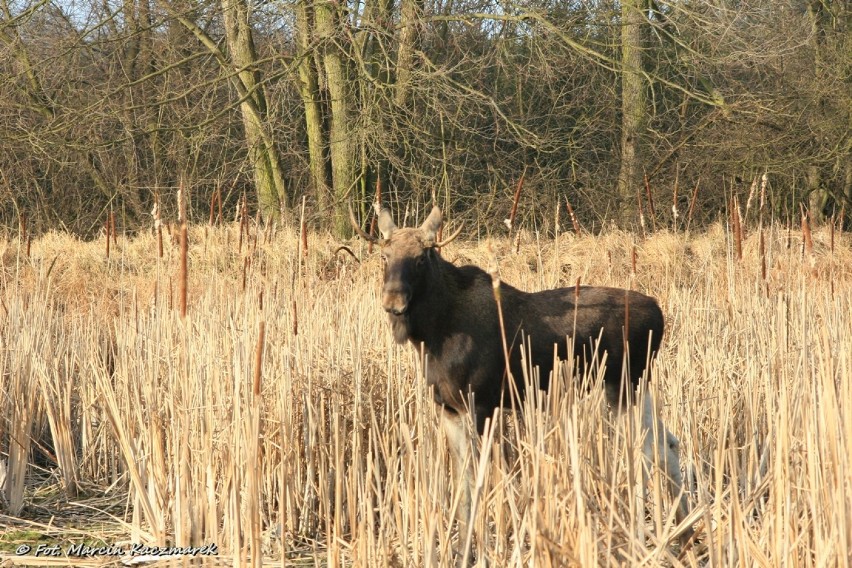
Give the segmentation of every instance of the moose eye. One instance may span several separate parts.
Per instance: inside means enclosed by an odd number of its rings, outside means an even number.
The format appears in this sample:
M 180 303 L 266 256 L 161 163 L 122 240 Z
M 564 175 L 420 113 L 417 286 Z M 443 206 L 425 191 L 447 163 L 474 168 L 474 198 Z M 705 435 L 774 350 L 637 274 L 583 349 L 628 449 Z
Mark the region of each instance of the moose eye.
M 386 255 L 385 254 L 381 254 L 380 258 L 383 265 L 387 265 L 388 260 Z
M 416 258 L 416 267 L 419 271 L 423 267 L 426 259 L 426 255 L 424 254 Z

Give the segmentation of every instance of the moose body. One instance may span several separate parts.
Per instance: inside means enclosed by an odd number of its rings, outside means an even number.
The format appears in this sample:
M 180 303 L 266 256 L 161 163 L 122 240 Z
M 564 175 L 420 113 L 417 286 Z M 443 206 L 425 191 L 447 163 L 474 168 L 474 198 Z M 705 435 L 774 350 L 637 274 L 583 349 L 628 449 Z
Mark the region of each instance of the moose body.
M 601 287 L 560 288 L 533 293 L 524 292 L 504 283 L 499 284 L 510 370 L 507 375 L 497 304 L 490 275 L 476 266 L 457 267 L 443 259 L 434 248 L 424 248 L 425 257 L 417 271 L 417 281 L 407 293 L 402 290 L 407 286 L 398 280 L 406 270 L 396 270 L 389 264 L 386 270 L 383 298 L 395 340 L 400 343 L 408 341 L 419 348 L 422 343 L 427 359 L 426 380 L 434 389 L 435 402 L 451 412 L 466 412 L 469 392 L 473 394 L 477 430 L 482 433 L 484 422 L 498 406 L 508 406 L 510 402 L 506 380 L 510 377 L 515 380 L 515 392 L 525 395 L 524 367 L 537 369 L 537 387 L 547 391 L 554 361 L 569 358 L 568 342 L 572 337 L 577 372 L 581 373 L 605 352 L 609 363 L 602 374 L 610 403 L 618 404 L 619 395 L 623 392 L 622 377 L 629 377 L 632 388 L 637 386 L 649 359 L 659 348 L 664 325 L 662 312 L 654 299 L 633 291 Z M 622 374 L 625 322 L 628 322 L 628 373 Z
M 496 408 L 510 404 L 512 395 L 507 380 L 515 380 L 514 391 L 523 397 L 526 383 L 524 369 L 537 369 L 537 388 L 548 389 L 554 362 L 569 357 L 568 342 L 572 340 L 576 372 L 581 373 L 607 354 L 603 377 L 608 400 L 615 406 L 637 385 L 660 346 L 664 328 L 664 317 L 655 299 L 634 291 L 603 287 L 564 288 L 528 293 L 501 282 L 499 311 L 491 276 L 477 266 L 456 266 L 442 258 L 437 250 L 458 236 L 461 229 L 441 244 L 435 239 L 442 220 L 441 210 L 435 207 L 420 228 L 397 228 L 387 208 L 380 211 L 381 252 L 384 265 L 382 308 L 387 312 L 395 341 L 402 343 L 409 342 L 426 353 L 426 380 L 433 388 L 435 402 L 442 406 L 441 420 L 457 466 L 468 484 L 459 508 L 459 519 L 467 524 L 470 513 L 470 488 L 473 482 L 472 451 L 475 447 L 466 431 L 469 412 L 480 435 Z M 677 516 L 681 521 L 686 513 L 686 502 L 682 493 L 677 439 L 654 418 L 648 397 L 641 421 L 646 432 L 642 447 L 649 464 L 663 463 L 672 495 L 678 503 Z M 371 238 L 361 230 L 351 213 L 352 224 L 364 238 Z M 510 366 L 507 374 L 503 332 Z

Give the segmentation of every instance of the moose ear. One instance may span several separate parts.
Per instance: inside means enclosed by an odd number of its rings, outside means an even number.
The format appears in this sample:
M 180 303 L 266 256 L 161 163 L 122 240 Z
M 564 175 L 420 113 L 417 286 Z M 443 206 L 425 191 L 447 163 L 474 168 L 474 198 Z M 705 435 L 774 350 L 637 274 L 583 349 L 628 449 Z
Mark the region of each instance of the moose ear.
M 439 207 L 434 206 L 431 212 L 423 224 L 420 229 L 423 234 L 424 241 L 429 242 L 434 242 L 436 238 L 438 230 L 443 222 L 442 213 Z
M 378 227 L 382 235 L 382 238 L 386 240 L 390 238 L 394 230 L 397 228 L 393 220 L 389 209 L 384 208 L 379 212 L 378 223 Z

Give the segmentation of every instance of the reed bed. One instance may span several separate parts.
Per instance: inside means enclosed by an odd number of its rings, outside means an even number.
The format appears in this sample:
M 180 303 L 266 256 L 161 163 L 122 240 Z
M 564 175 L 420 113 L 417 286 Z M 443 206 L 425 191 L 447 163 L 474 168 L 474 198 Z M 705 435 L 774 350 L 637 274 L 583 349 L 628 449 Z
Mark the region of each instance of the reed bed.
M 644 503 L 634 493 L 641 460 L 635 419 L 612 416 L 598 387 L 578 390 L 566 369 L 551 391 L 525 403 L 525 413 L 503 413 L 483 443 L 475 493 L 477 538 L 469 549 L 452 519 L 460 491 L 415 350 L 393 344 L 379 302 L 381 262 L 357 241 L 350 244 L 352 256 L 327 236 L 291 229 L 257 230 L 234 226 L 189 228 L 186 316 L 181 317 L 180 248 L 166 231 L 162 256 L 155 235 L 116 239 L 107 257 L 103 242 L 83 242 L 56 232 L 23 244 L 11 239 L 0 242 L 0 474 L 6 477 L 0 504 L 0 553 L 14 560 L 14 547 L 29 540 L 61 544 L 195 546 L 216 543 L 220 564 L 337 566 L 445 566 L 470 561 L 493 566 L 689 565 L 832 566 L 847 563 L 852 543 L 852 410 L 842 401 L 852 401 L 852 251 L 848 236 L 817 229 L 806 251 L 802 232 L 772 225 L 737 238 L 719 224 L 700 234 L 657 232 L 644 239 L 620 232 L 544 239 L 522 232 L 519 238 L 453 243 L 442 253 L 453 262 L 487 265 L 496 254 L 502 280 L 528 290 L 583 283 L 637 288 L 657 297 L 667 318 L 667 331 L 651 388 L 663 419 L 681 441 L 696 537 L 687 545 L 678 541 L 673 508 L 656 475 Z

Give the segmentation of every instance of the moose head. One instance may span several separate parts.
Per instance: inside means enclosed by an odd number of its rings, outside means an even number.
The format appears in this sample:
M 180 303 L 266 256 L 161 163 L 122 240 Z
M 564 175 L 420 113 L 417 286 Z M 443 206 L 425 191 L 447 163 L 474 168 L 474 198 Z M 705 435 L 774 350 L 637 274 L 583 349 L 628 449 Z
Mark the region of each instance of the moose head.
M 379 241 L 384 269 L 384 280 L 382 292 L 382 307 L 392 317 L 402 317 L 406 315 L 414 301 L 423 294 L 428 286 L 430 275 L 430 269 L 440 248 L 448 244 L 458 236 L 463 228 L 462 225 L 448 238 L 440 242 L 436 240 L 438 231 L 443 221 L 442 213 L 439 207 L 435 206 L 420 228 L 398 228 L 393 220 L 389 209 L 384 208 L 379 212 L 378 227 L 382 237 Z M 358 233 L 364 238 L 371 241 L 377 241 L 360 229 L 350 208 L 352 223 Z

